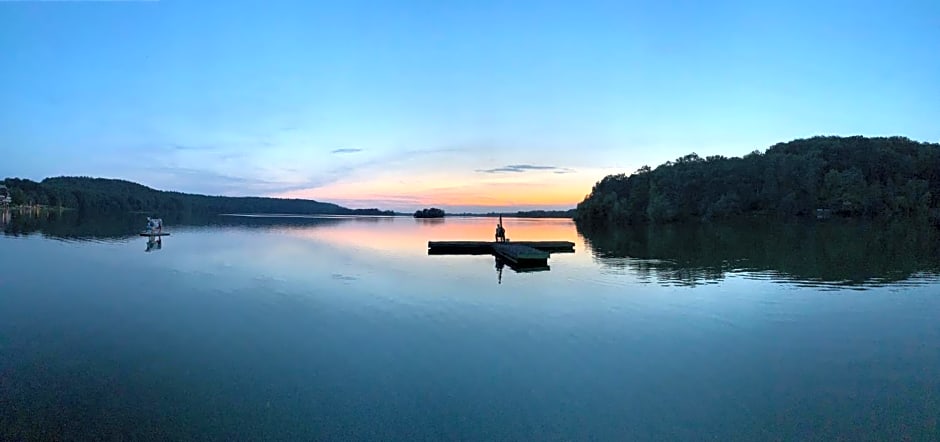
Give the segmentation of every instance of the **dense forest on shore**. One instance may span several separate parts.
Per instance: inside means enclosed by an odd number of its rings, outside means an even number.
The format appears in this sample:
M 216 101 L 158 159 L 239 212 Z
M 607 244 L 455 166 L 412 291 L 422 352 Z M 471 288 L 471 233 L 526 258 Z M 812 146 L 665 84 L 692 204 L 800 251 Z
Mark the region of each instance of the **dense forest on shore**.
M 644 167 L 632 174 L 609 175 L 594 185 L 590 194 L 578 205 L 575 220 L 582 224 L 644 224 L 733 217 L 744 215 L 773 215 L 783 217 L 815 216 L 817 209 L 837 216 L 862 217 L 924 216 L 937 213 L 940 206 L 940 144 L 916 142 L 904 137 L 836 137 L 828 136 L 797 140 L 772 146 L 764 152 L 755 151 L 743 157 L 728 158 L 721 156 L 700 157 L 694 153 L 654 168 Z
M 39 205 L 75 209 L 85 212 L 141 212 L 162 214 L 183 213 L 199 214 L 252 213 L 328 214 L 339 215 L 390 215 L 394 213 L 375 209 L 350 209 L 334 204 L 311 200 L 256 197 L 231 197 L 199 195 L 157 190 L 135 183 L 123 180 L 80 177 L 55 177 L 38 182 L 22 179 L 8 178 L 0 182 L 9 188 L 14 205 Z

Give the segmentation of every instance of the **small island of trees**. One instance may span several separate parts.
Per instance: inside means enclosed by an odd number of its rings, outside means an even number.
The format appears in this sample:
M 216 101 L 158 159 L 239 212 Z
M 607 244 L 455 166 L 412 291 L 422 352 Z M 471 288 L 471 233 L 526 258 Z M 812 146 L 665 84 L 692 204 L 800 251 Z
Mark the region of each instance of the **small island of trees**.
M 415 218 L 444 218 L 445 214 L 444 210 L 437 208 L 426 208 L 417 211 L 413 214 Z

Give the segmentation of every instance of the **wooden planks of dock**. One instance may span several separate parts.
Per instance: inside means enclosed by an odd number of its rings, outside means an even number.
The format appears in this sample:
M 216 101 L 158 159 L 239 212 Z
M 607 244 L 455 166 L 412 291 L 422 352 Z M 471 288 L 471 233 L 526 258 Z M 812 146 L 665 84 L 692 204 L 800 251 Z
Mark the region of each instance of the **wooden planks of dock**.
M 468 255 L 489 254 L 494 254 L 518 265 L 545 266 L 550 253 L 574 253 L 574 243 L 566 241 L 528 241 L 498 242 L 476 241 L 428 241 L 428 255 L 464 254 Z
M 461 252 L 468 254 L 488 254 L 493 253 L 493 246 L 496 244 L 508 244 L 525 246 L 551 253 L 574 253 L 574 243 L 567 241 L 515 241 L 504 243 L 498 243 L 490 241 L 429 241 L 428 244 L 429 253 L 436 254 L 433 252 L 450 253 L 458 254 Z

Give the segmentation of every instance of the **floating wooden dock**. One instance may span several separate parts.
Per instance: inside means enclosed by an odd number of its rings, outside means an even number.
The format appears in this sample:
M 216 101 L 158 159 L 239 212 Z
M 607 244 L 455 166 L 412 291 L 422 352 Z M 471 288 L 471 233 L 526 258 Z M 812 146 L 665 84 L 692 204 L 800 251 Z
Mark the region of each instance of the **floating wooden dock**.
M 493 254 L 495 244 L 507 244 L 524 246 L 551 253 L 574 253 L 574 243 L 567 241 L 514 241 L 505 243 L 501 243 L 484 241 L 428 241 L 429 254 Z
M 566 241 L 528 241 L 498 242 L 476 241 L 428 241 L 428 255 L 469 255 L 492 254 L 504 259 L 509 262 L 521 266 L 546 266 L 550 253 L 574 253 L 574 243 Z

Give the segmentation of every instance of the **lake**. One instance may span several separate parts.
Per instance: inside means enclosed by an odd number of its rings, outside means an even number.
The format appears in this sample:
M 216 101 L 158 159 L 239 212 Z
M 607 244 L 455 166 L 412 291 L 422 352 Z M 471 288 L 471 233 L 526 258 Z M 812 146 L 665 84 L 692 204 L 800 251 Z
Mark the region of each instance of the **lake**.
M 574 241 L 575 253 L 552 253 L 549 270 L 517 272 L 492 256 L 427 256 L 428 240 L 491 240 L 494 218 L 213 217 L 197 221 L 165 217 L 168 236 L 157 245 L 135 234 L 146 224 L 143 216 L 87 218 L 69 211 L 59 215 L 2 217 L 0 243 L 0 439 L 308 440 L 936 440 L 940 434 L 940 230 L 928 224 L 830 221 L 786 224 L 758 222 L 585 230 L 563 219 L 504 219 L 511 239 Z

